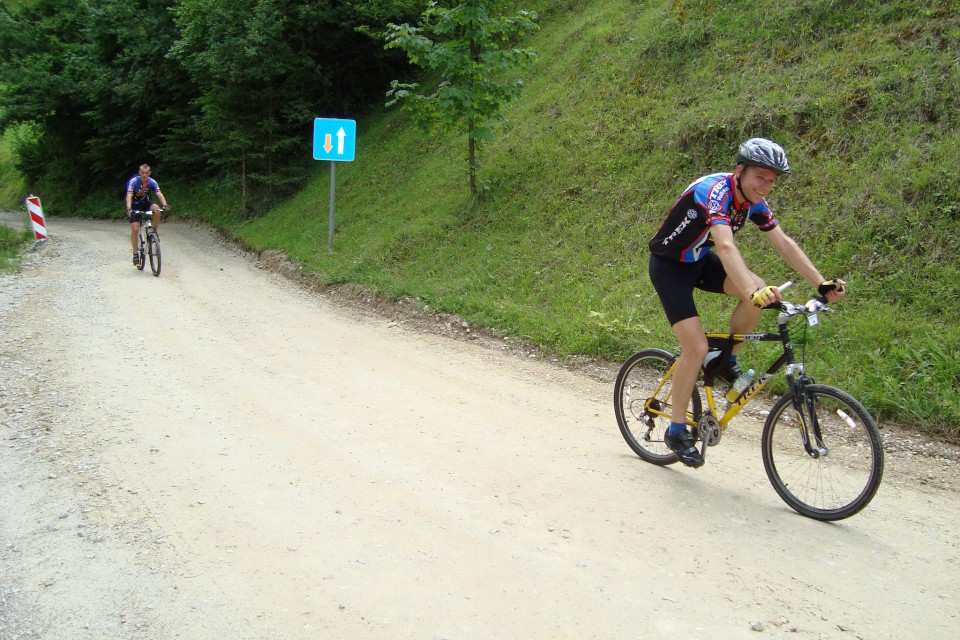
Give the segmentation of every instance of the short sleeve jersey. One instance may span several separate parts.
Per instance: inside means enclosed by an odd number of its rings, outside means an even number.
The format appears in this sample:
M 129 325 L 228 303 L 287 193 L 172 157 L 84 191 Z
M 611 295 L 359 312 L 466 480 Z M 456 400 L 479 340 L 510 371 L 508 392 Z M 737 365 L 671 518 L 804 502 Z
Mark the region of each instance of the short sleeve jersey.
M 740 230 L 748 219 L 765 232 L 779 225 L 765 200 L 755 203 L 737 201 L 733 173 L 718 173 L 702 177 L 689 186 L 671 208 L 656 234 L 649 244 L 651 253 L 673 261 L 691 263 L 703 259 L 714 244 L 709 229 L 714 225 L 728 225 L 734 233 Z
M 148 198 L 151 190 L 155 193 L 160 193 L 160 189 L 158 183 L 152 178 L 148 178 L 147 184 L 144 185 L 139 175 L 135 175 L 128 180 L 126 187 L 126 193 L 133 195 L 133 201 L 141 201 Z

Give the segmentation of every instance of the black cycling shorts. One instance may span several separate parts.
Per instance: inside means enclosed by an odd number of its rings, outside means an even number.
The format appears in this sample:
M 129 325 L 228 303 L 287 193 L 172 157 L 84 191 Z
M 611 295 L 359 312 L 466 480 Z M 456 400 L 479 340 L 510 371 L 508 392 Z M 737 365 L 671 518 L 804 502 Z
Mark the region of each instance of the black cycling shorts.
M 140 201 L 133 200 L 131 208 L 132 212 L 128 217 L 131 224 L 141 222 L 141 214 L 136 211 L 151 211 L 152 202 L 148 199 Z
M 651 254 L 649 261 L 649 276 L 660 299 L 671 326 L 685 319 L 699 316 L 694 301 L 693 294 L 694 288 L 715 293 L 724 293 L 724 285 L 727 275 L 719 257 L 712 250 L 701 260 L 691 263 L 678 262 Z

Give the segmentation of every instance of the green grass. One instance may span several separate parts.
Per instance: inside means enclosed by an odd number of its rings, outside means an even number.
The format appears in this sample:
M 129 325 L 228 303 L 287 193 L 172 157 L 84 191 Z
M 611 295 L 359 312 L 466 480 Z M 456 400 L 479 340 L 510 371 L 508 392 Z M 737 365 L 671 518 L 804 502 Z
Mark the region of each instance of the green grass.
M 0 273 L 10 273 L 16 271 L 19 266 L 23 250 L 33 238 L 32 234 L 28 229 L 18 230 L 6 226 L 0 225 Z
M 337 165 L 335 252 L 327 253 L 329 163 L 318 163 L 314 180 L 259 220 L 242 221 L 233 208 L 239 199 L 228 186 L 163 185 L 180 212 L 226 227 L 250 248 L 283 250 L 323 285 L 355 284 L 392 296 L 414 296 L 433 308 L 529 340 L 556 354 L 585 354 L 619 361 L 639 347 L 676 345 L 646 274 L 647 243 L 682 188 L 707 172 L 730 170 L 738 142 L 755 135 L 771 136 L 787 147 L 795 173 L 779 183 L 769 200 L 787 232 L 796 238 L 827 277 L 845 277 L 852 293 L 813 335 L 807 354 L 814 377 L 857 395 L 884 422 L 902 422 L 941 436 L 960 437 L 960 341 L 958 292 L 960 199 L 960 105 L 960 8 L 949 2 L 715 0 L 533 0 L 522 5 L 540 11 L 542 30 L 524 43 L 540 53 L 523 98 L 511 106 L 496 141 L 483 148 L 480 200 L 469 202 L 463 136 L 425 136 L 396 110 L 358 116 L 357 161 Z M 797 278 L 774 255 L 760 233 L 750 227 L 737 236 L 748 265 L 771 283 Z M 708 294 L 697 299 L 707 325 L 723 329 L 733 302 Z M 813 293 L 804 283 L 792 294 L 801 297 Z
M 9 130 L 0 139 L 0 208 L 8 210 L 16 210 L 23 207 L 23 199 L 28 195 L 25 181 L 15 170 L 13 166 L 13 155 L 11 149 L 11 143 L 13 136 L 13 131 Z

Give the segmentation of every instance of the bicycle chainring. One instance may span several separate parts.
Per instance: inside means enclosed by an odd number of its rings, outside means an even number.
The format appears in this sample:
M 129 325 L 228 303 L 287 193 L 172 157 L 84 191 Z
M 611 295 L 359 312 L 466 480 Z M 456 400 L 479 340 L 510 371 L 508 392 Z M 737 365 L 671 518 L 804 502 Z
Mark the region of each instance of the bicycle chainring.
M 705 413 L 698 422 L 697 427 L 699 439 L 704 442 L 709 446 L 716 446 L 719 442 L 721 438 L 722 432 L 721 426 L 719 421 L 716 417 L 709 413 Z

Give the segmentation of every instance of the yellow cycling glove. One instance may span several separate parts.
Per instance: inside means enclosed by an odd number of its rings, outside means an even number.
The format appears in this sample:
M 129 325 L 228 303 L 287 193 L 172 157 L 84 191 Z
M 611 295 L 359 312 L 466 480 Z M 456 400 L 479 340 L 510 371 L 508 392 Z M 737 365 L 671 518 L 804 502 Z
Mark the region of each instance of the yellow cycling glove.
M 776 301 L 776 296 L 774 292 L 775 287 L 771 286 L 766 286 L 765 288 L 759 289 L 752 294 L 751 299 L 754 306 L 761 308 L 763 308 Z

